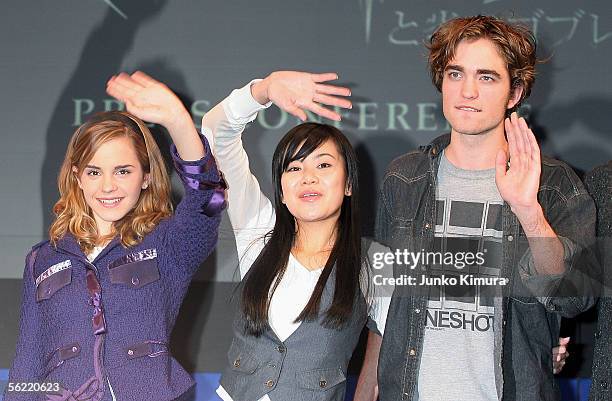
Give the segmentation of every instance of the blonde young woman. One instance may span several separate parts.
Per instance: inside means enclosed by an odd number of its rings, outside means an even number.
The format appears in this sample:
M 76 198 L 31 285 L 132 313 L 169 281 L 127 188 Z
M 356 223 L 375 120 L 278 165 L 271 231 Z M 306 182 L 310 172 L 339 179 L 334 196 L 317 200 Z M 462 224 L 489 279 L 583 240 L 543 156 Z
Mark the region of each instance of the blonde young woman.
M 5 394 L 5 401 L 20 400 L 80 401 L 84 400 L 157 401 L 189 399 L 193 391 L 194 381 L 169 353 L 168 342 L 179 308 L 194 273 L 216 244 L 220 213 L 224 206 L 223 186 L 206 140 L 198 135 L 190 116 L 179 100 L 167 87 L 141 72 L 129 75 L 123 73 L 109 80 L 106 92 L 126 103 L 128 112 L 108 112 L 97 115 L 76 130 L 69 144 L 58 179 L 60 198 L 54 208 L 56 218 L 49 231 L 50 240 L 34 246 L 26 261 L 20 331 L 16 353 Z M 170 184 L 160 152 L 147 127 L 141 119 L 163 125 L 173 139 L 172 154 L 175 168 L 184 184 L 185 194 L 173 214 L 170 199 Z

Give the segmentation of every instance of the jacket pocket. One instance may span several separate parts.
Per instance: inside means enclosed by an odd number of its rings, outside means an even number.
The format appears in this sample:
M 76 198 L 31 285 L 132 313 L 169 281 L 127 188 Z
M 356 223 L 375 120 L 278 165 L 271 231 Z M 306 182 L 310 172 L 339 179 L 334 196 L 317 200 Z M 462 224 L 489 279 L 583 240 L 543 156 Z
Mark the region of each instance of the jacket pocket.
M 232 371 L 238 372 L 246 374 L 252 374 L 256 371 L 260 364 L 260 362 L 251 354 L 237 345 L 236 341 L 232 341 L 232 343 L 227 355 L 229 364 Z
M 63 365 L 66 361 L 70 360 L 79 356 L 81 352 L 81 347 L 79 343 L 75 342 L 70 344 L 65 345 L 56 349 L 47 355 L 45 359 L 46 363 L 44 376 L 42 378 L 43 380 L 47 378 L 53 371 Z
M 347 378 L 341 368 L 330 368 L 328 369 L 320 369 L 298 372 L 296 374 L 296 380 L 299 387 L 305 389 L 316 391 L 328 391 L 332 389 L 337 390 L 337 386 L 345 382 Z
M 38 302 L 49 299 L 59 290 L 71 283 L 72 269 L 70 259 L 52 266 L 40 275 L 36 280 L 36 301 Z
M 157 260 L 158 259 L 154 258 L 113 266 L 109 266 L 109 271 L 111 283 L 126 285 L 132 288 L 137 289 L 160 279 L 160 275 Z

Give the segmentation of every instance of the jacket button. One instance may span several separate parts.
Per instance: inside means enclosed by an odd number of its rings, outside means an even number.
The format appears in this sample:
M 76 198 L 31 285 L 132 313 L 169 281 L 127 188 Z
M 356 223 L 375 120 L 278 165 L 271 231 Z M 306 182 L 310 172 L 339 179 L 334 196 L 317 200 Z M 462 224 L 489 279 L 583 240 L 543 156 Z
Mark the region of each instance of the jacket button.
M 139 280 L 138 276 L 133 276 L 131 280 L 131 283 L 135 286 L 137 286 L 139 284 Z
M 596 331 L 594 335 L 595 339 L 599 339 L 601 337 L 601 333 L 598 329 L 598 331 Z
M 409 355 L 411 356 L 415 356 L 416 354 L 416 350 L 413 348 L 412 347 L 409 351 Z
M 286 347 L 282 345 L 279 345 L 277 348 L 278 352 L 280 353 L 284 353 L 286 351 Z
M 507 238 L 508 241 L 511 242 L 513 241 L 513 237 L 512 235 L 508 235 Z
M 327 385 L 327 384 L 326 380 L 320 380 L 319 384 L 321 388 L 325 388 Z
M 270 388 L 273 387 L 274 383 L 274 381 L 273 380 L 269 380 L 265 382 L 266 387 Z
M 76 353 L 78 350 L 79 349 L 75 346 L 73 346 L 71 350 L 72 350 L 73 353 Z
M 241 363 L 240 358 L 239 358 L 235 360 L 233 365 L 234 365 L 235 368 L 239 368 Z
M 601 380 L 600 385 L 603 389 L 607 389 L 608 385 L 606 381 L 602 381 Z
M 135 353 L 134 352 L 132 349 L 129 349 L 127 352 L 128 355 L 131 356 Z
M 417 308 L 416 310 L 415 308 L 415 313 L 418 314 L 422 311 L 421 310 Z

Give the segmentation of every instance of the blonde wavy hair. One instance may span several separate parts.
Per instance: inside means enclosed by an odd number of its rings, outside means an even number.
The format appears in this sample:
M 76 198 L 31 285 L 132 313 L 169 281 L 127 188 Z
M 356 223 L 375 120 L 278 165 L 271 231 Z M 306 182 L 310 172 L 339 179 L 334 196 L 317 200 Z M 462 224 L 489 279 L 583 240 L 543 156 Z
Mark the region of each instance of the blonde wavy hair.
M 124 247 L 135 246 L 164 219 L 172 214 L 171 193 L 171 186 L 162 155 L 148 128 L 143 121 L 126 112 L 111 111 L 97 114 L 77 129 L 70 140 L 58 178 L 58 185 L 60 197 L 53 208 L 56 218 L 49 230 L 50 241 L 55 245 L 59 239 L 68 233 L 74 235 L 83 251 L 87 254 L 91 252 L 96 245 L 104 244 L 118 234 Z M 121 219 L 113 224 L 111 234 L 104 236 L 99 235 L 91 208 L 87 205 L 83 193 L 78 184 L 76 171 L 81 172 L 103 143 L 122 137 L 128 137 L 134 146 L 138 159 L 145 174 L 149 173 L 149 184 L 146 190 L 142 191 L 136 206 Z

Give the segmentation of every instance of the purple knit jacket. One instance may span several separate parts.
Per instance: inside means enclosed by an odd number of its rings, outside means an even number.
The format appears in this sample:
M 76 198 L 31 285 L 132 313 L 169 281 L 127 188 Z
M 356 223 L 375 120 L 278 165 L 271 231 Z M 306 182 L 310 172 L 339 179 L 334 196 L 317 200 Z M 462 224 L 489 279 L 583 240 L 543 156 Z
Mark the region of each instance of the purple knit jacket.
M 19 337 L 14 361 L 9 376 L 9 383 L 40 382 L 59 383 L 59 391 L 50 393 L 18 392 L 5 392 L 4 400 L 52 400 L 56 401 L 111 400 L 108 379 L 118 401 L 173 400 L 194 386 L 194 380 L 169 353 L 168 342 L 180 307 L 194 273 L 216 245 L 221 212 L 224 206 L 223 184 L 206 140 L 202 137 L 207 155 L 199 161 L 185 162 L 179 158 L 173 146 L 172 153 L 175 167 L 185 187 L 185 195 L 172 216 L 164 220 L 136 246 L 125 249 L 116 237 L 90 264 L 72 235 L 67 234 L 54 247 L 47 241 L 35 246 L 26 259 L 23 281 L 23 297 Z

